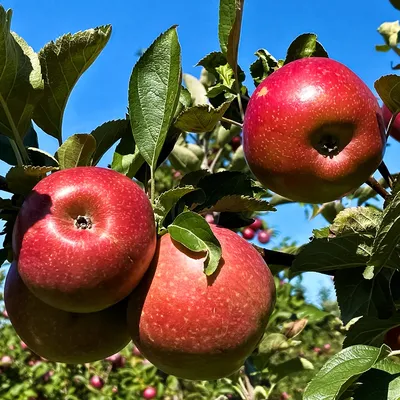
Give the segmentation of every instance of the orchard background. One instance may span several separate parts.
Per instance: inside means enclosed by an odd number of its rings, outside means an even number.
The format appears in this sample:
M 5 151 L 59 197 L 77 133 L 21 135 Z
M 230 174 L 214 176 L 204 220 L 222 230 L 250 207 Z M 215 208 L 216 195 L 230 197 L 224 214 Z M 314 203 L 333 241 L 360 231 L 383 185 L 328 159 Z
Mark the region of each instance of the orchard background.
M 399 365 L 395 356 L 388 357 L 389 350 L 381 346 L 385 332 L 400 324 L 397 312 L 398 298 L 395 283 L 398 279 L 396 269 L 389 266 L 391 286 L 386 287 L 376 278 L 364 279 L 361 274 L 340 278 L 350 280 L 353 287 L 342 290 L 338 305 L 346 308 L 346 319 L 338 310 L 331 278 L 337 266 L 329 262 L 319 267 L 325 275 L 307 272 L 290 280 L 290 268 L 275 261 L 271 263 L 277 289 L 277 302 L 263 341 L 238 374 L 213 382 L 181 380 L 165 374 L 154 366 L 132 345 L 105 360 L 77 366 L 52 363 L 31 352 L 17 336 L 4 311 L 0 321 L 0 397 L 6 399 L 125 399 L 129 398 L 202 399 L 400 399 Z M 78 133 L 89 133 L 105 122 L 124 118 L 127 110 L 127 87 L 133 66 L 155 38 L 171 26 L 177 24 L 182 53 L 182 71 L 199 79 L 202 69 L 193 66 L 208 53 L 219 50 L 218 31 L 218 1 L 191 4 L 176 1 L 173 6 L 160 2 L 149 7 L 145 4 L 117 4 L 105 13 L 106 3 L 93 2 L 60 4 L 25 4 L 3 3 L 4 9 L 13 8 L 12 28 L 37 51 L 49 41 L 69 32 L 75 32 L 108 23 L 114 27 L 111 37 L 101 54 L 79 80 L 68 101 L 63 122 L 62 141 Z M 290 44 L 301 33 L 315 32 L 330 57 L 347 65 L 373 89 L 375 81 L 383 75 L 395 72 L 398 54 L 397 35 L 400 28 L 395 24 L 384 26 L 381 37 L 375 30 L 382 22 L 395 20 L 398 11 L 388 2 L 381 4 L 338 1 L 328 7 L 320 2 L 267 4 L 263 2 L 245 3 L 238 62 L 247 76 L 243 83 L 251 94 L 255 87 L 248 67 L 258 58 L 253 54 L 264 47 L 277 59 L 284 59 Z M 367 185 L 339 204 L 318 205 L 290 203 L 270 193 L 266 200 L 276 207 L 276 212 L 240 214 L 241 224 L 233 226 L 240 235 L 253 216 L 263 220 L 262 230 L 272 235 L 261 243 L 247 235 L 256 245 L 290 254 L 296 254 L 312 235 L 313 229 L 327 227 L 343 207 L 358 206 L 381 209 L 384 203 Z M 181 136 L 168 160 L 156 172 L 156 196 L 177 185 L 184 175 L 200 168 L 248 172 L 238 140 L 241 131 L 232 126 L 221 127 L 217 119 L 208 134 L 196 133 Z M 203 100 L 206 90 L 214 85 L 209 75 L 202 74 L 203 89 L 187 74 L 183 80 L 195 102 Z M 378 92 L 392 110 L 396 112 L 397 81 L 393 76 Z M 10 197 L 9 189 L 21 183 L 24 191 L 31 189 L 33 175 L 24 173 L 8 179 L 6 191 L 1 192 L 2 201 Z M 115 142 L 105 153 L 98 165 L 129 173 L 115 157 L 115 152 L 121 155 Z M 13 161 L 12 152 L 1 135 L 0 150 L 0 174 L 5 176 Z M 386 164 L 393 175 L 398 171 L 397 162 L 398 143 L 390 137 L 385 158 Z M 58 150 L 58 142 L 35 125 L 41 149 L 52 155 Z M 314 54 L 316 37 L 309 34 L 306 41 L 296 41 L 296 55 Z M 310 386 L 314 394 L 303 397 L 305 387 L 329 359 L 338 372 L 316 377 Z M 345 346 L 369 345 L 334 357 L 341 349 L 347 334 Z M 292 272 L 309 271 L 306 258 Z M 10 227 L 5 226 L 5 250 L 10 243 Z M 7 221 L 7 203 L 3 201 L 0 215 Z M 40 167 L 49 166 L 49 157 L 45 154 L 38 162 L 46 161 Z M 235 2 L 221 1 L 222 5 L 234 7 Z M 324 255 L 327 260 L 337 254 L 333 251 Z M 271 72 L 261 64 L 261 75 Z M 230 119 L 238 116 L 237 110 L 232 108 Z M 323 395 L 320 391 L 332 387 L 331 392 Z M 1 278 L 6 272 L 9 263 L 5 262 Z M 11 255 L 3 251 L 4 261 Z M 357 235 L 362 237 L 365 232 L 362 228 Z M 382 285 L 382 292 L 373 288 Z M 383 186 L 389 186 L 377 176 Z M 354 318 L 362 317 L 358 324 Z

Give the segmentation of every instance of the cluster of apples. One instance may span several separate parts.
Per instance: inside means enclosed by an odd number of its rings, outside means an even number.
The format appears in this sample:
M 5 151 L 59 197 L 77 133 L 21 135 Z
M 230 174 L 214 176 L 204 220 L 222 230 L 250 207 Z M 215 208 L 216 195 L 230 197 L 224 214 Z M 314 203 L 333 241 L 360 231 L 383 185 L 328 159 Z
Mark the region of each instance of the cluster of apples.
M 102 359 L 117 352 L 132 340 L 146 358 L 162 371 L 182 378 L 212 380 L 229 375 L 239 369 L 261 340 L 275 303 L 275 285 L 270 271 L 259 253 L 243 238 L 230 230 L 211 224 L 211 228 L 222 247 L 222 260 L 216 272 L 208 277 L 203 272 L 205 254 L 193 253 L 166 234 L 157 239 L 154 214 L 147 196 L 135 182 L 112 170 L 95 167 L 78 167 L 53 173 L 40 181 L 23 204 L 14 227 L 13 238 L 14 261 L 5 280 L 5 303 L 10 319 L 20 337 L 33 351 L 49 360 L 68 363 L 83 363 Z M 243 128 L 243 149 L 251 171 L 264 186 L 292 200 L 310 203 L 322 203 L 342 197 L 361 185 L 376 170 L 383 158 L 386 141 L 382 112 L 372 92 L 351 70 L 336 61 L 325 58 L 307 58 L 292 62 L 278 69 L 259 85 L 249 101 Z
M 273 231 L 271 229 L 265 230 L 267 229 L 263 229 L 263 222 L 260 218 L 256 218 L 252 224 L 242 230 L 242 236 L 247 240 L 253 240 L 257 233 L 257 238 L 260 243 L 265 244 L 269 243 L 271 239 Z
M 212 225 L 212 230 L 222 246 L 222 260 L 217 271 L 209 277 L 204 272 L 205 254 L 192 252 L 166 234 L 157 240 L 154 214 L 147 195 L 134 181 L 112 170 L 98 167 L 77 167 L 56 172 L 46 177 L 37 184 L 22 206 L 14 226 L 13 237 L 14 260 L 7 275 L 5 286 L 5 303 L 9 318 L 20 338 L 37 354 L 52 361 L 68 363 L 83 363 L 103 359 L 119 351 L 132 340 L 144 356 L 157 367 L 166 373 L 189 379 L 216 379 L 233 373 L 240 368 L 261 339 L 275 303 L 275 287 L 273 277 L 264 260 L 250 244 L 231 230 Z

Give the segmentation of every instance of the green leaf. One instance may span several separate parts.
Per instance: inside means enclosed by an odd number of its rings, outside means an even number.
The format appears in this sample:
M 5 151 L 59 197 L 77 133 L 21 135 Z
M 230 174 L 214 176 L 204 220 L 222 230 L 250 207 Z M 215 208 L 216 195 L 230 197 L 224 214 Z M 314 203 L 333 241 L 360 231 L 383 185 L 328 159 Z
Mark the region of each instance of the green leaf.
M 209 102 L 207 97 L 207 93 L 206 89 L 202 83 L 198 79 L 191 75 L 184 73 L 183 76 L 183 80 L 190 94 L 193 106 L 202 105 L 208 104 Z
M 114 152 L 112 161 L 111 166 L 112 169 L 125 175 L 129 177 L 129 178 L 133 178 L 142 166 L 145 161 L 143 157 L 140 153 L 138 148 L 135 146 L 135 142 L 130 128 L 123 132 L 121 139 Z
M 119 119 L 106 122 L 95 129 L 90 133 L 96 140 L 96 149 L 93 155 L 93 165 L 97 165 L 100 160 L 103 156 L 126 132 L 132 137 L 132 133 L 129 120 L 125 119 Z
M 206 209 L 210 209 L 220 200 L 224 197 L 235 195 L 253 197 L 257 192 L 257 188 L 253 185 L 253 181 L 244 173 L 233 171 L 225 171 L 205 176 L 197 183 L 197 187 L 201 188 L 206 194 L 206 202 L 197 208 L 196 211 L 200 211 Z
M 379 346 L 383 344 L 385 333 L 395 327 L 400 325 L 400 314 L 396 313 L 387 319 L 381 319 L 374 317 L 364 316 L 351 325 L 344 341 L 343 347 L 347 347 L 356 344 L 363 344 L 375 346 Z
M 76 134 L 69 137 L 59 148 L 56 153 L 56 157 L 59 163 L 61 169 L 65 169 L 72 168 L 80 166 L 87 166 L 91 165 L 92 158 L 94 153 L 96 149 L 96 141 L 92 135 L 88 134 Z
M 334 281 L 337 299 L 341 313 L 341 318 L 345 324 L 354 318 L 362 315 L 367 316 L 377 317 L 382 319 L 389 318 L 395 310 L 390 291 L 390 282 L 393 272 L 392 270 L 384 269 L 371 280 L 367 280 L 363 278 L 363 274 L 364 268 L 358 268 L 347 270 L 340 270 L 335 272 L 335 277 Z
M 333 201 L 331 202 L 322 204 L 320 207 L 316 207 L 316 208 L 311 217 L 311 219 L 315 218 L 316 216 L 321 215 L 330 223 L 332 224 L 339 212 L 343 211 L 345 207 L 343 205 L 340 201 Z
M 168 230 L 172 238 L 180 243 L 192 251 L 197 252 L 207 252 L 207 256 L 204 263 L 206 275 L 210 276 L 217 270 L 222 254 L 221 246 L 205 219 L 198 214 L 189 211 L 181 214 L 176 217 L 173 223 L 169 225 Z
M 29 157 L 33 166 L 42 167 L 59 167 L 59 163 L 58 163 L 57 159 L 50 154 L 45 151 L 38 148 L 30 147 L 27 148 L 27 149 Z
M 10 168 L 6 176 L 6 180 L 9 188 L 14 194 L 28 195 L 36 184 L 50 172 L 58 170 L 58 167 L 47 167 L 25 166 L 17 166 Z
M 216 125 L 221 119 L 229 107 L 231 102 L 225 102 L 220 106 L 216 109 L 209 105 L 200 105 L 193 107 L 185 109 L 177 118 L 175 122 L 175 126 L 179 129 L 186 132 L 202 133 L 206 132 L 210 132 L 214 129 Z
M 389 75 L 383 76 L 377 80 L 374 84 L 375 89 L 385 105 L 389 108 L 392 113 L 393 113 L 400 109 L 400 76 L 392 74 L 393 75 Z
M 304 393 L 304 400 L 337 400 L 343 392 L 362 374 L 369 370 L 379 361 L 387 357 L 391 350 L 386 345 L 379 348 L 361 345 L 348 347 L 329 359 L 308 385 Z
M 357 200 L 357 205 L 360 206 L 364 203 L 371 199 L 372 199 L 376 198 L 377 194 L 374 189 L 367 185 L 364 185 L 360 187 L 350 196 L 349 197 L 358 199 Z M 384 178 L 382 178 L 377 181 L 382 185 L 382 186 L 386 188 L 388 187 L 387 183 Z
M 323 47 L 317 40 L 317 35 L 310 33 L 306 33 L 297 37 L 291 44 L 288 49 L 284 65 L 287 64 L 295 60 L 303 58 L 314 57 L 328 57 L 327 53 Z
M 296 316 L 298 319 L 307 318 L 307 319 L 310 323 L 314 322 L 318 322 L 331 315 L 331 314 L 316 307 L 312 305 L 308 304 L 307 305 L 303 305 L 300 309 L 296 311 Z
M 190 172 L 183 176 L 180 182 L 179 186 L 193 185 L 196 186 L 201 179 L 208 175 L 210 175 L 210 171 L 203 169 L 199 170 Z
M 10 31 L 12 13 L 11 9 L 7 11 L 0 5 L 0 24 L 1 28 L 0 33 L 0 132 L 5 135 L 16 140 L 20 137 L 23 137 L 30 127 L 33 110 L 43 92 L 43 80 L 38 56 L 28 44 L 20 37 L 16 34 Z
M 45 81 L 44 94 L 34 111 L 33 118 L 36 124 L 46 133 L 58 139 L 60 144 L 62 141 L 62 126 L 64 111 L 70 95 L 75 85 L 84 72 L 92 65 L 107 43 L 111 35 L 112 30 L 110 25 L 106 25 L 71 34 L 66 34 L 54 41 L 47 43 L 39 52 L 40 63 Z
M 199 190 L 193 186 L 184 186 L 182 187 L 176 187 L 167 191 L 162 193 L 155 201 L 154 211 L 156 220 L 160 228 L 163 225 L 165 218 L 182 197 L 189 193 Z
M 17 165 L 18 163 L 10 141 L 11 139 L 4 135 L 0 134 L 0 160 L 4 161 L 10 165 Z M 23 142 L 24 147 L 32 147 L 37 148 L 39 147 L 37 134 L 31 123 L 28 132 L 24 135 Z
M 287 376 L 309 370 L 313 370 L 314 368 L 313 364 L 305 358 L 298 357 L 300 358 L 294 358 L 278 364 L 272 364 L 272 363 L 268 365 L 268 373 L 272 375 L 271 379 L 275 384 Z
M 398 10 L 400 10 L 400 0 L 389 0 L 393 7 L 394 7 Z
M 250 65 L 250 72 L 256 87 L 268 76 L 280 67 L 278 62 L 267 50 L 263 49 L 259 49 L 255 54 L 258 58 L 254 63 Z
M 181 85 L 181 52 L 175 25 L 159 36 L 141 57 L 133 69 L 129 84 L 129 111 L 132 130 L 136 145 L 140 153 L 151 168 L 155 169 L 156 164 L 174 116 L 178 104 Z
M 377 51 L 382 52 L 387 52 L 391 50 L 391 46 L 385 44 L 383 45 L 376 45 L 375 48 Z
M 202 212 L 245 212 L 268 211 L 275 211 L 276 209 L 270 205 L 267 201 L 254 198 L 254 197 L 239 195 L 229 195 L 221 198 L 211 207 L 206 209 L 202 209 Z
M 185 173 L 197 170 L 199 169 L 202 163 L 202 159 L 197 156 L 194 151 L 183 145 L 176 144 L 173 149 L 169 156 L 169 160 L 174 168 Z
M 229 170 L 232 171 L 241 171 L 243 172 L 247 170 L 247 163 L 244 154 L 243 146 L 241 145 L 235 152 L 232 158 L 231 165 L 229 166 Z
M 263 338 L 258 347 L 258 353 L 268 355 L 277 351 L 286 349 L 290 347 L 290 345 L 286 336 L 282 334 L 278 333 L 269 333 Z
M 238 136 L 239 136 L 241 132 L 241 128 L 235 125 L 231 125 L 230 129 L 226 129 L 222 124 L 219 124 L 215 129 L 214 133 L 216 134 L 217 140 L 217 144 L 221 147 L 222 147 L 230 142 L 233 137 Z
M 400 184 L 397 184 L 392 194 L 393 196 L 385 209 L 384 208 L 382 219 L 375 238 L 373 245 L 371 258 L 368 263 L 368 266 L 373 267 L 375 271 L 379 271 L 381 268 L 386 267 L 397 269 L 400 264 L 400 252 L 398 246 L 400 239 Z
M 365 266 L 372 253 L 372 246 L 377 226 L 379 222 L 380 212 L 372 208 L 360 207 L 346 209 L 337 215 L 334 224 L 329 228 L 334 237 L 315 238 L 309 244 L 305 245 L 292 265 L 291 272 L 296 273 L 308 271 L 314 271 L 318 272 L 329 271 L 337 269 L 347 269 Z
M 359 380 L 359 384 L 354 393 L 353 400 L 376 400 L 380 399 L 389 400 L 399 400 L 400 392 L 400 373 L 393 374 L 377 369 L 373 368 L 361 376 Z
M 387 358 L 380 361 L 374 365 L 374 369 L 376 369 L 387 372 L 391 374 L 399 374 L 400 372 L 400 364 L 396 362 L 392 361 L 394 360 L 392 359 Z

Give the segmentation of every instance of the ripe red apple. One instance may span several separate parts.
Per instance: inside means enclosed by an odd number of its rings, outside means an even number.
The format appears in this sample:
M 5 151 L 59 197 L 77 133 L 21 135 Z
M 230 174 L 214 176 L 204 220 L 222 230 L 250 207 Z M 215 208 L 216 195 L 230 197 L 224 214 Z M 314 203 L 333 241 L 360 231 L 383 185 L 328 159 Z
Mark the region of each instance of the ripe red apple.
M 391 136 L 398 141 L 400 141 L 400 114 L 397 114 L 397 115 L 392 125 L 390 132 L 390 136 Z M 384 103 L 382 106 L 382 111 L 385 127 L 387 127 L 390 121 L 393 114 L 392 113 Z
M 400 350 L 400 326 L 398 326 L 391 329 L 385 334 L 384 343 L 388 345 L 392 350 Z
M 157 391 L 155 387 L 149 386 L 143 392 L 143 398 L 147 400 L 149 400 L 154 399 L 157 395 Z
M 99 389 L 103 388 L 104 384 L 104 382 L 102 378 L 96 375 L 95 375 L 90 378 L 90 385 L 95 388 L 98 389 Z
M 77 167 L 56 172 L 48 176 L 37 184 L 22 206 L 14 227 L 13 238 L 13 249 L 18 261 L 18 269 L 22 279 L 31 291 L 43 301 L 54 307 L 70 312 L 93 312 L 102 310 L 118 302 L 128 295 L 137 284 L 148 267 L 155 251 L 156 237 L 154 216 L 151 205 L 145 193 L 135 182 L 123 175 L 112 170 L 95 167 Z
M 265 244 L 269 242 L 271 238 L 271 233 L 269 231 L 263 230 L 259 232 L 257 237 L 259 242 L 263 244 Z
M 134 343 L 145 357 L 159 369 L 166 373 L 187 379 L 200 380 L 213 380 L 227 376 L 238 370 L 257 345 L 262 337 L 275 303 L 276 294 L 273 276 L 265 262 L 257 251 L 247 241 L 228 229 L 211 225 L 212 230 L 222 245 L 222 260 L 216 272 L 208 277 L 203 273 L 206 254 L 192 252 L 182 245 L 172 240 L 169 234 L 162 236 L 158 243 L 156 254 L 148 271 L 138 286 L 131 294 L 128 309 L 128 325 Z
M 249 227 L 243 229 L 242 235 L 244 239 L 249 240 L 253 239 L 255 235 L 255 234 L 254 230 Z
M 257 231 L 262 228 L 262 220 L 260 218 L 256 218 L 253 223 L 249 225 L 249 229 L 250 228 L 254 231 L 256 232 Z
M 126 319 L 127 301 L 125 300 L 107 309 L 93 313 L 71 313 L 51 307 L 33 295 L 24 283 L 18 273 L 15 262 L 13 262 L 8 272 L 5 284 L 4 301 L 10 317 L 11 322 L 16 332 L 20 337 L 33 352 L 52 361 L 75 364 L 95 361 L 102 359 L 119 351 L 129 343 L 130 339 L 127 327 Z
M 384 154 L 386 141 L 382 112 L 374 95 L 358 76 L 341 63 L 327 58 L 312 57 L 293 61 L 275 71 L 259 85 L 251 97 L 245 115 L 243 130 L 243 145 L 245 157 L 252 172 L 263 185 L 280 195 L 295 201 L 310 203 L 322 203 L 329 202 L 344 196 L 365 182 L 374 172 L 381 162 Z

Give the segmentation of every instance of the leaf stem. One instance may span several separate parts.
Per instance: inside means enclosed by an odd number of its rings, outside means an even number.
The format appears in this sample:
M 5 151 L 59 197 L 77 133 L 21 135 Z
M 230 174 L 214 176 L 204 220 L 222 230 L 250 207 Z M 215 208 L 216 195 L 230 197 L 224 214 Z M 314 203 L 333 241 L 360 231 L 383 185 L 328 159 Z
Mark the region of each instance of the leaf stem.
M 152 206 L 154 207 L 155 199 L 155 167 L 153 166 L 151 166 L 150 171 L 151 171 L 151 175 L 150 179 L 151 181 L 150 185 L 151 189 L 151 194 L 150 198 Z
M 21 154 L 16 143 L 13 139 L 9 138 L 9 141 L 13 150 L 14 153 L 17 161 L 17 165 L 22 166 L 24 163 L 22 159 Z
M 394 181 L 392 176 L 387 166 L 384 161 L 382 161 L 378 169 L 383 178 L 384 178 L 390 189 L 393 189 L 393 183 Z
M 244 112 L 241 95 L 240 89 L 240 85 L 238 80 L 236 77 L 235 81 L 236 83 L 237 97 L 239 109 L 242 121 L 244 121 Z
M 223 117 L 222 116 L 221 121 L 234 125 L 235 125 L 241 128 L 241 129 L 243 128 L 243 124 L 239 122 Z
M 29 164 L 29 157 L 17 128 L 13 120 L 12 116 L 4 99 L 2 95 L 0 95 L 0 104 L 4 111 L 11 128 L 14 138 L 14 147 L 13 144 L 13 140 L 10 141 L 16 156 L 19 167 L 25 164 Z M 17 146 L 15 149 L 15 145 Z
M 223 152 L 223 147 L 221 147 L 218 151 L 216 155 L 215 156 L 214 160 L 213 160 L 211 165 L 210 166 L 209 170 L 213 173 L 215 169 L 216 165 L 220 158 Z
M 365 182 L 374 190 L 384 199 L 386 200 L 390 194 L 386 190 L 375 178 L 371 177 Z
M 394 350 L 396 351 L 392 351 L 388 356 L 388 357 L 395 356 L 400 356 L 400 350 Z
M 392 114 L 392 115 L 388 125 L 386 129 L 386 139 L 388 139 L 390 135 L 391 129 L 393 128 L 394 124 L 395 121 L 397 116 L 400 112 L 400 110 L 399 110 Z
M 295 255 L 293 254 L 276 251 L 263 248 L 253 245 L 257 251 L 261 254 L 262 258 L 266 261 L 267 264 L 275 264 L 280 265 L 286 267 L 291 267 L 291 266 L 295 259 Z

